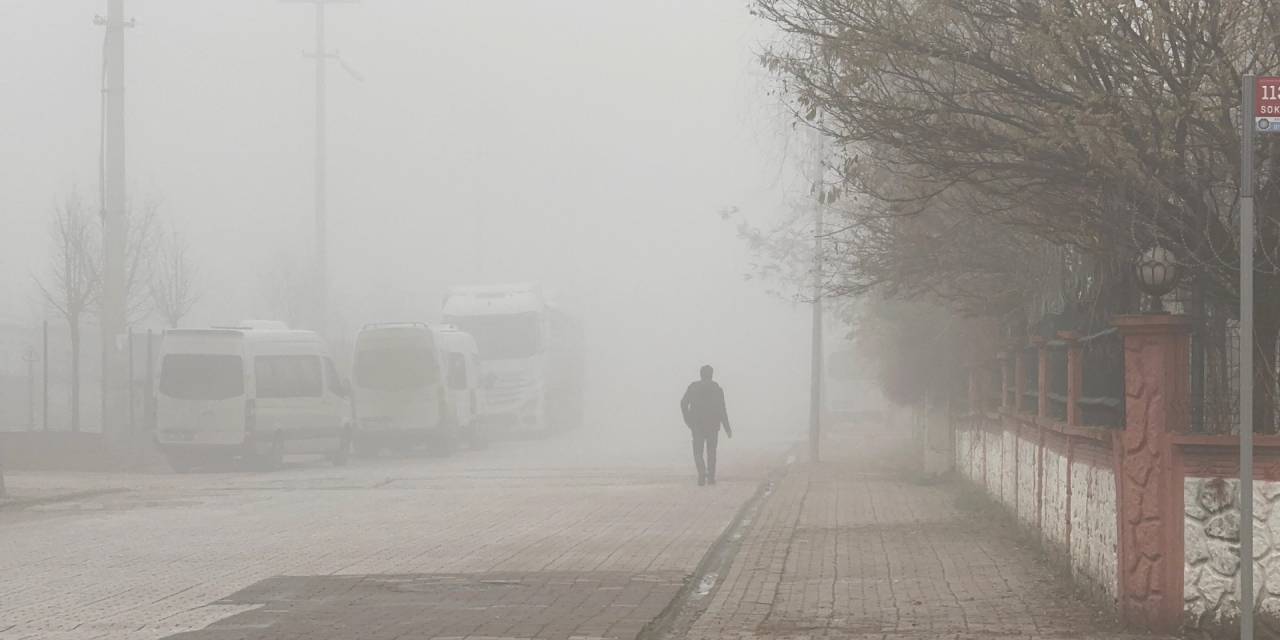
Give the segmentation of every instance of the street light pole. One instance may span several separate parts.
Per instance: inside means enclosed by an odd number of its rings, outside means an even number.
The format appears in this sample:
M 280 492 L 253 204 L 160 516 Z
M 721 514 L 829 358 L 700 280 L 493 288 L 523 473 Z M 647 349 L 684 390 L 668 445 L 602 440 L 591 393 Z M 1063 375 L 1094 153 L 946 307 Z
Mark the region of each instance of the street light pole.
M 1240 111 L 1241 141 L 1241 170 L 1239 190 L 1240 212 L 1240 300 L 1239 409 L 1241 530 L 1240 535 L 1240 609 L 1241 639 L 1252 640 L 1254 627 L 1253 552 L 1253 367 L 1254 332 L 1253 268 L 1254 256 L 1254 160 L 1253 139 L 1256 124 L 1254 114 L 1256 85 L 1254 74 L 1244 74 L 1241 82 L 1242 96 Z

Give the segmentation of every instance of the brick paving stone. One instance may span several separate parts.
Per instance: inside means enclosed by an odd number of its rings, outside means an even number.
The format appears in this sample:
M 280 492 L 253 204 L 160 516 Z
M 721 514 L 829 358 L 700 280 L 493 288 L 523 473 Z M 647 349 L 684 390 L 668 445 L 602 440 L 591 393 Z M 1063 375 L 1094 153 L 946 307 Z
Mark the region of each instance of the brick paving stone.
M 0 510 L 0 639 L 154 639 L 203 629 L 215 623 L 278 610 L 228 596 L 287 577 L 314 580 L 313 597 L 354 618 L 379 608 L 359 579 L 379 581 L 389 576 L 453 576 L 486 610 L 457 606 L 447 616 L 374 616 L 356 633 L 341 631 L 338 622 L 304 631 L 276 625 L 276 638 L 379 638 L 390 630 L 409 637 L 475 636 L 568 638 L 575 634 L 630 638 L 662 610 L 747 499 L 783 447 L 765 440 L 752 447 L 740 437 L 725 452 L 722 484 L 713 488 L 696 487 L 683 429 L 671 429 L 671 440 L 619 441 L 613 433 L 543 441 L 497 443 L 484 452 L 464 452 L 449 460 L 398 459 L 356 460 L 346 469 L 298 460 L 279 473 L 41 475 L 62 486 L 129 486 L 130 492 L 20 510 Z M 538 588 L 474 587 L 476 578 L 507 575 L 538 584 Z M 258 633 L 253 625 L 224 630 L 233 638 Z M 494 601 L 481 598 L 491 588 L 504 595 Z
M 825 639 L 921 640 L 925 638 L 984 639 L 1151 638 L 1122 632 L 1091 603 L 1083 601 L 1037 551 L 1020 539 L 1005 515 L 961 507 L 955 485 L 918 485 L 902 472 L 907 445 L 900 435 L 880 432 L 834 435 L 824 443 L 824 461 L 818 465 L 795 464 L 775 485 L 750 522 L 727 571 L 704 604 L 696 606 L 668 635 L 696 640 Z

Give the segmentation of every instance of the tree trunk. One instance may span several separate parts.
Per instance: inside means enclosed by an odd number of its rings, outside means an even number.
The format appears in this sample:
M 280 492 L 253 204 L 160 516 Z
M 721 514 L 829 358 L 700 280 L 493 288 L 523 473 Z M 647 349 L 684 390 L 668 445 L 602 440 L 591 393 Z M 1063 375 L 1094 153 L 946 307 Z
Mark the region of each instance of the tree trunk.
M 1260 433 L 1272 433 L 1276 431 L 1275 419 L 1276 389 L 1276 360 L 1277 340 L 1280 335 L 1280 329 L 1273 323 L 1264 324 L 1260 323 L 1255 327 L 1253 431 Z
M 1253 431 L 1260 433 L 1276 433 L 1277 373 L 1277 342 L 1280 337 L 1280 302 L 1274 294 L 1277 284 L 1276 279 L 1269 275 L 1258 274 L 1255 278 L 1254 294 L 1255 304 L 1254 318 L 1255 322 L 1254 333 L 1255 347 L 1253 356 L 1254 360 Z
M 71 431 L 80 432 L 80 384 L 81 380 L 80 373 L 81 360 L 80 353 L 80 333 L 78 319 L 69 321 L 71 352 Z

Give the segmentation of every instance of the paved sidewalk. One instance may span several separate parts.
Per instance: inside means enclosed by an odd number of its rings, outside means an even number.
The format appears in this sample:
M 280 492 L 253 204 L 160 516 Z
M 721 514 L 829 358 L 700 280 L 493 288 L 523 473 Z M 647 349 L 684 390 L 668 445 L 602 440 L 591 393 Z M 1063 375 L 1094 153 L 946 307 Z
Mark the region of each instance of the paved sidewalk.
M 1065 579 L 1013 530 L 1009 519 L 979 497 L 946 484 L 928 486 L 915 483 L 906 472 L 905 443 L 895 434 L 859 433 L 839 435 L 825 445 L 825 461 L 820 465 L 795 464 L 777 483 L 742 529 L 741 542 L 717 586 L 700 599 L 697 591 L 667 635 L 692 639 L 817 638 L 893 639 L 1082 638 L 1112 639 L 1149 636 L 1124 634 L 1094 606 L 1073 593 Z

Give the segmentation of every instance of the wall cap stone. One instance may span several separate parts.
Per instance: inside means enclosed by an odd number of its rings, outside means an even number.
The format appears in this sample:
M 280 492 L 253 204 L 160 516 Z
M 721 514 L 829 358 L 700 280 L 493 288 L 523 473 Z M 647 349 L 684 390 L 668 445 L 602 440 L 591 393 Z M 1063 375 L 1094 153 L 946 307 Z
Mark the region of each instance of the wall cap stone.
M 1192 321 L 1190 317 L 1182 314 L 1137 314 L 1118 316 L 1112 319 L 1112 324 L 1124 335 L 1155 334 L 1163 334 L 1170 333 L 1174 334 L 1189 333 L 1192 327 Z

